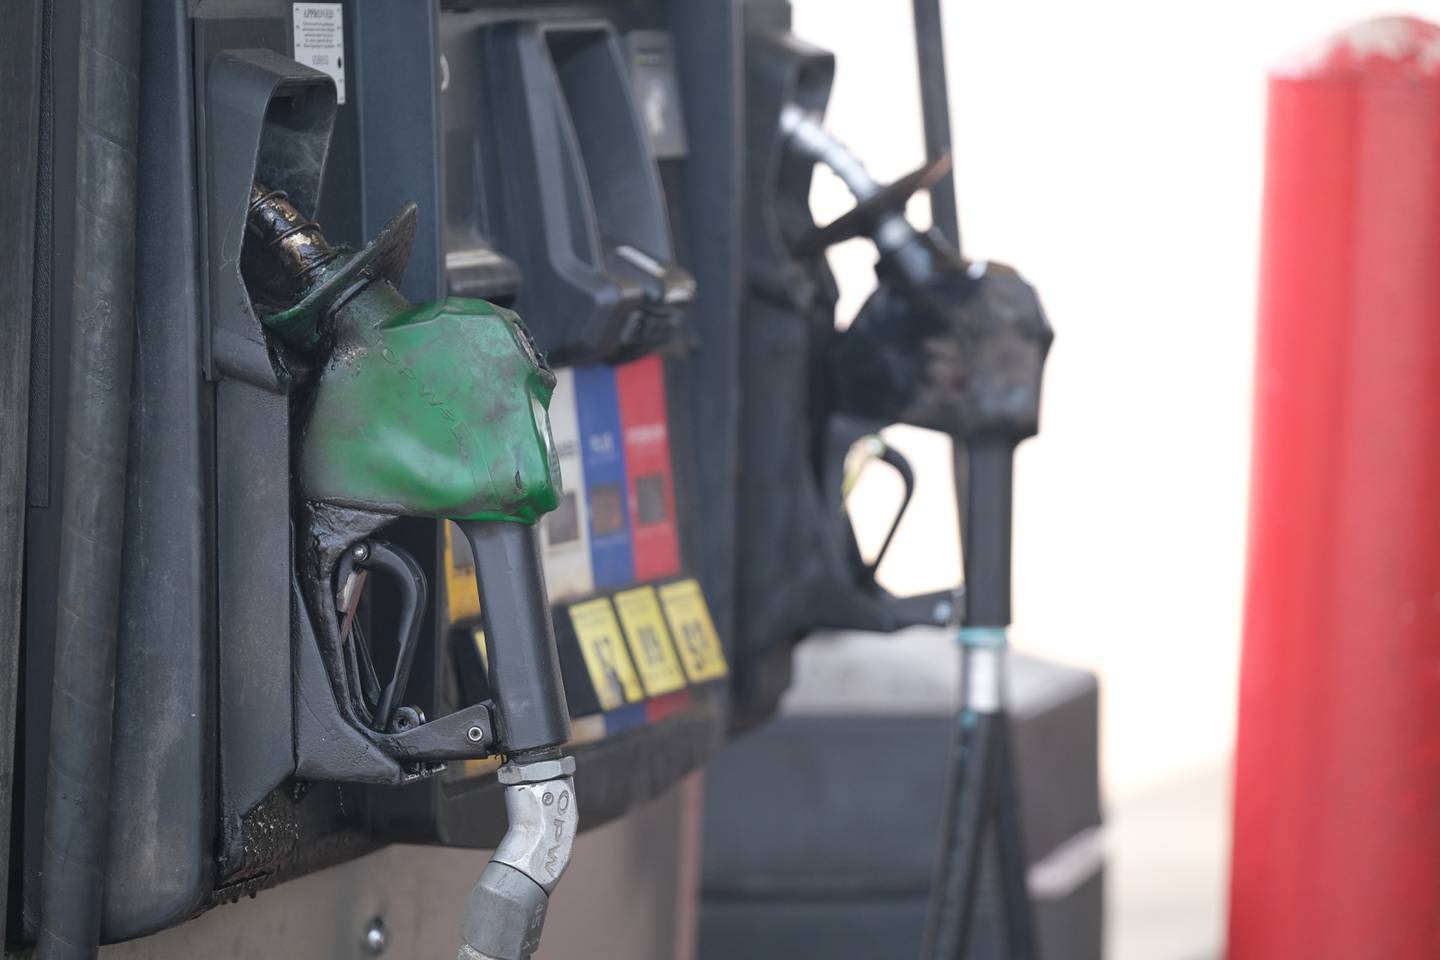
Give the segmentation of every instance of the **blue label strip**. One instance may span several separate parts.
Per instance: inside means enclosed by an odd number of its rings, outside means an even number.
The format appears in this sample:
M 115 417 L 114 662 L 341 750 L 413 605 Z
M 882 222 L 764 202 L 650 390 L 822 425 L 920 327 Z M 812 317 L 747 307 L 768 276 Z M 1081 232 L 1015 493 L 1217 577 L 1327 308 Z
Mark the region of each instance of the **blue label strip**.
M 591 556 L 595 589 L 602 589 L 626 585 L 633 581 L 634 566 L 624 449 L 615 372 L 613 368 L 601 365 L 574 368 L 574 379 L 588 511 Z
M 609 736 L 628 729 L 644 726 L 647 721 L 646 703 L 643 701 L 627 705 L 605 713 L 604 718 L 605 734 Z

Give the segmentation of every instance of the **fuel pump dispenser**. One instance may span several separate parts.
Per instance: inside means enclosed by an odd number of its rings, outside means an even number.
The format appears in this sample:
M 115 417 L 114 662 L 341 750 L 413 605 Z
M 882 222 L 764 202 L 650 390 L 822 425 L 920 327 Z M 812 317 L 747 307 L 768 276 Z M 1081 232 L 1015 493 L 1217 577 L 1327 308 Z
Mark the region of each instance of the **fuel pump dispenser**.
M 376 239 L 356 254 L 337 251 L 282 193 L 257 184 L 251 189 L 247 279 L 265 300 L 257 314 L 282 342 L 305 383 L 296 393 L 304 410 L 296 459 L 298 480 L 305 497 L 302 585 L 330 690 L 302 681 L 298 693 L 309 713 L 359 752 L 341 761 L 326 751 L 314 760 L 314 777 L 401 781 L 433 772 L 440 762 L 502 754 L 508 829 L 469 899 L 461 960 L 522 960 L 537 948 L 549 895 L 568 863 L 579 817 L 571 778 L 575 761 L 560 750 L 571 733 L 534 522 L 558 503 L 561 482 L 546 410 L 555 381 L 517 316 L 483 301 L 458 298 L 414 306 L 395 289 L 413 231 L 414 207 L 406 207 Z M 370 538 L 397 515 L 455 519 L 471 545 L 490 656 L 492 700 L 431 721 L 403 703 L 424 589 L 418 566 L 399 549 Z M 361 639 L 354 617 L 368 570 L 384 570 L 409 586 L 389 682 L 376 681 L 376 656 Z
M 395 954 L 434 955 L 463 924 L 465 949 L 484 958 L 528 956 L 576 836 L 596 850 L 566 883 L 619 898 L 660 891 L 641 913 L 664 915 L 698 854 L 670 814 L 697 817 L 695 797 L 676 788 L 721 746 L 727 722 L 735 428 L 733 367 L 739 139 L 733 3 L 599 0 L 581 5 L 252 0 L 128 4 L 113 23 L 88 3 L 55 6 L 53 28 L 24 32 L 45 61 L 38 175 L 36 294 L 26 465 L 27 499 L 9 945 L 23 948 L 41 936 L 49 885 L 69 899 L 42 841 L 49 812 L 68 809 L 45 785 L 53 747 L 94 743 L 74 776 L 111 787 L 84 853 L 99 904 L 81 904 L 88 942 L 147 941 L 145 956 L 187 955 L 174 945 L 204 929 L 234 931 L 267 955 L 308 955 L 386 912 Z M 85 586 L 62 577 L 64 456 L 70 350 L 85 322 L 70 282 L 95 258 L 78 258 L 71 199 L 96 184 L 75 145 L 81 122 L 81 15 L 139 35 L 140 132 L 132 161 L 113 168 L 138 190 L 136 221 L 116 243 L 135 243 L 135 343 L 107 347 L 135 357 L 132 399 L 112 409 L 129 419 L 123 552 L 105 564 L 121 572 L 112 742 L 107 750 L 54 705 L 57 622 Z M 265 892 L 281 883 L 350 883 L 366 887 L 339 910 L 308 905 L 302 933 L 245 918 L 294 902 Z M 562 952 L 588 935 L 579 921 L 550 919 L 545 949 Z M 608 839 L 630 831 L 656 855 L 619 862 Z M 475 892 L 462 925 L 460 894 L 447 905 L 410 881 Z M 659 923 L 628 916 L 652 943 L 666 936 Z M 586 793 L 580 822 L 573 781 Z
M 181 957 L 223 943 L 246 955 L 448 955 L 460 926 L 459 960 L 521 960 L 534 954 L 561 874 L 583 910 L 550 913 L 545 950 L 679 957 L 699 922 L 687 901 L 699 866 L 700 770 L 735 732 L 767 721 L 790 683 L 793 646 L 812 631 L 962 626 L 966 693 L 930 950 L 938 958 L 963 950 L 982 835 L 997 825 L 1015 920 L 1011 954 L 1025 957 L 1024 877 L 1004 710 L 1011 448 L 1033 432 L 1048 328 L 1030 287 L 1008 268 L 968 260 L 903 218 L 905 198 L 944 183 L 944 155 L 887 187 L 821 124 L 835 60 L 791 35 L 784 0 L 579 0 L 575 3 L 175 0 L 125 4 L 123 21 L 89 1 L 51 5 L 15 32 L 37 55 L 39 147 L 27 177 L 37 189 L 27 433 L 21 631 L 0 646 L 20 662 L 6 948 L 27 949 L 65 912 L 82 916 L 72 953 Z M 59 622 L 99 580 L 60 575 L 79 554 L 64 516 L 86 465 L 62 454 L 72 410 L 70 361 L 96 333 L 79 278 L 96 263 L 70 202 L 113 174 L 135 195 L 135 218 L 114 218 L 115 274 L 135 274 L 134 301 L 100 358 L 134 354 L 133 383 L 107 400 L 106 438 L 125 459 L 105 480 L 125 523 L 100 566 L 118 584 L 111 735 L 103 742 L 56 695 L 106 704 L 109 663 L 57 656 Z M 856 441 L 913 487 L 913 467 L 875 437 L 890 422 L 941 429 L 968 449 L 966 587 L 905 598 L 881 587 L 849 524 L 843 463 Z M 78 143 L 113 56 L 78 39 L 99 23 L 140 49 L 134 84 L 115 84 L 140 121 L 133 149 L 101 179 Z M 879 288 L 852 327 L 839 331 L 825 249 L 848 236 L 868 236 L 880 251 Z M 819 227 L 807 207 L 816 163 L 836 169 L 858 198 L 855 212 Z M 82 845 L 45 845 L 45 821 L 79 809 L 91 825 Z M 46 766 L 69 751 L 88 759 L 65 767 L 93 801 L 46 782 Z M 767 808 L 743 826 L 760 845 L 779 793 L 743 788 Z M 75 854 L 90 895 L 76 898 L 53 864 Z M 876 823 L 890 799 L 852 803 Z M 823 796 L 786 804 L 810 817 Z

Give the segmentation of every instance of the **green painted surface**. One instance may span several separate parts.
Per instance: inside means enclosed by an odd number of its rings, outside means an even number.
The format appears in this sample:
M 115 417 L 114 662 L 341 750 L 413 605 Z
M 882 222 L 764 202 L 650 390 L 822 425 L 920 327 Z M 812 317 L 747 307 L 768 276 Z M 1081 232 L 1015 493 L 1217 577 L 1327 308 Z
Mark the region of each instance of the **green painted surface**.
M 559 503 L 560 479 L 548 418 L 548 405 L 555 382 L 514 313 L 476 299 L 453 298 L 415 307 L 382 281 L 373 282 L 335 314 L 335 344 L 314 393 L 299 454 L 300 481 L 307 497 L 392 514 L 532 523 Z

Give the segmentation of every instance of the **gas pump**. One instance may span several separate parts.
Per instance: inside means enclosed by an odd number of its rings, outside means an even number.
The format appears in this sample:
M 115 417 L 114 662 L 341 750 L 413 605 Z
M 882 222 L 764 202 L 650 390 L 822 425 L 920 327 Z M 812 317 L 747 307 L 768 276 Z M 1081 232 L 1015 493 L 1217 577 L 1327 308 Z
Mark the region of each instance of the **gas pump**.
M 624 830 L 647 856 L 575 857 L 568 888 L 615 893 L 614 928 L 639 929 L 682 896 L 699 794 L 673 788 L 717 753 L 727 732 L 762 721 L 787 685 L 792 644 L 813 629 L 948 625 L 960 615 L 960 591 L 895 597 L 880 586 L 845 517 L 844 454 L 887 422 L 923 422 L 971 443 L 977 479 L 992 438 L 1024 435 L 977 407 L 993 346 L 1027 385 L 1044 350 L 1018 277 L 968 262 L 898 217 L 899 202 L 944 175 L 942 158 L 893 187 L 877 186 L 819 124 L 834 61 L 777 30 L 752 43 L 751 26 L 780 22 L 784 5 L 753 0 L 587 0 L 583 4 L 254 0 L 123 4 L 138 20 L 100 17 L 101 3 L 57 4 L 33 39 L 42 56 L 34 317 L 25 483 L 26 513 L 20 676 L 9 944 L 22 949 L 42 935 L 46 913 L 83 915 L 82 951 L 129 940 L 148 956 L 193 956 L 188 937 L 272 956 L 321 954 L 343 941 L 415 956 L 444 953 L 462 925 L 462 958 L 530 956 L 580 825 L 573 780 L 583 784 L 592 851 Z M 70 282 L 99 262 L 72 229 L 76 185 L 107 186 L 73 146 L 84 100 L 107 86 L 81 83 L 80 7 L 90 23 L 139 32 L 138 89 L 122 88 L 141 118 L 132 162 L 116 166 L 136 188 L 136 220 L 113 247 L 135 246 L 134 331 L 109 347 L 135 359 L 132 390 L 112 398 L 105 437 L 126 459 L 106 480 L 125 521 L 102 565 L 116 582 L 113 737 L 91 736 L 68 709 L 66 670 L 101 665 L 82 687 L 108 684 L 101 658 L 57 656 L 58 621 L 98 579 L 65 576 L 67 486 L 87 476 L 63 457 L 71 354 L 84 358 L 85 315 Z M 860 232 L 882 248 L 882 287 L 853 331 L 837 334 L 825 246 Z M 810 219 L 806 193 L 816 160 L 847 169 L 861 209 L 823 230 Z M 95 828 L 72 866 L 94 895 L 82 903 L 55 867 L 80 845 L 43 843 L 48 814 L 82 808 Z M 46 764 L 78 743 L 87 799 L 46 786 Z M 585 948 L 594 931 L 555 913 L 545 949 Z M 968 655 L 977 706 L 1002 654 L 978 645 Z M 479 875 L 462 918 L 425 889 L 459 890 Z M 909 486 L 914 473 L 899 452 L 866 442 Z M 996 627 L 978 619 L 985 569 L 971 571 L 971 628 Z M 288 926 L 253 919 L 291 909 L 304 917 Z
M 312 776 L 397 782 L 433 773 L 442 762 L 505 754 L 500 771 L 510 826 L 469 899 L 460 958 L 522 960 L 537 948 L 549 896 L 568 863 L 579 817 L 571 777 L 576 765 L 560 749 L 571 733 L 534 522 L 559 502 L 560 476 L 546 411 L 555 381 L 516 314 L 481 301 L 457 298 L 413 306 L 395 289 L 413 232 L 414 206 L 406 207 L 373 242 L 357 253 L 339 252 L 280 192 L 253 185 L 248 219 L 247 280 L 259 293 L 261 322 L 281 340 L 302 380 L 296 472 L 305 497 L 300 584 L 314 627 L 315 650 L 300 652 L 304 710 L 354 748 L 346 770 L 318 762 Z M 489 650 L 492 699 L 433 720 L 403 703 L 423 598 L 423 574 L 405 551 L 372 538 L 387 522 L 401 515 L 455 519 L 471 545 Z M 376 678 L 377 657 L 360 636 L 355 616 L 369 571 L 384 571 L 407 587 L 393 669 L 383 685 Z M 328 690 L 303 676 L 309 653 L 322 659 Z
M 646 831 L 682 801 L 673 788 L 720 747 L 727 717 L 733 450 L 733 325 L 738 223 L 724 218 L 739 143 L 722 110 L 737 110 L 742 87 L 723 51 L 728 13 L 709 4 L 490 5 L 220 0 L 126 5 L 124 21 L 97 16 L 100 4 L 56 5 L 53 28 L 27 34 L 46 55 L 40 156 L 34 373 L 31 383 L 10 945 L 34 943 L 57 901 L 84 917 L 87 944 L 166 938 L 229 923 L 275 956 L 302 950 L 238 914 L 285 907 L 265 890 L 290 881 L 362 876 L 365 910 L 387 912 L 397 951 L 432 955 L 461 923 L 459 895 L 443 923 L 406 923 L 401 914 L 445 909 L 407 885 L 410 873 L 457 891 L 483 873 L 464 922 L 466 949 L 493 958 L 528 955 L 576 833 L 637 813 L 615 829 Z M 75 140 L 82 117 L 80 7 L 92 23 L 141 34 L 137 89 L 122 90 L 145 116 L 131 162 L 114 167 L 139 193 L 135 223 L 113 246 L 136 248 L 133 351 L 122 337 L 109 347 L 136 358 L 132 400 L 114 403 L 106 443 L 124 448 L 124 530 L 103 566 L 120 571 L 112 739 L 76 732 L 64 671 L 104 658 L 55 657 L 57 624 L 93 579 L 64 577 L 65 438 L 71 347 L 84 323 L 70 282 L 97 259 L 76 256 L 71 199 L 81 196 Z M 80 845 L 43 843 L 49 814 L 78 808 L 46 785 L 49 760 L 79 743 L 87 760 L 66 767 L 94 793 L 83 873 L 95 901 L 80 902 L 54 862 Z M 656 869 L 625 880 L 665 889 L 696 855 L 666 826 Z M 313 909 L 305 920 L 335 938 L 371 921 Z M 588 858 L 581 884 L 615 884 L 609 856 Z M 548 950 L 578 935 L 551 919 Z M 389 872 L 356 862 L 372 856 L 407 860 Z M 584 781 L 586 815 L 579 822 L 571 778 Z

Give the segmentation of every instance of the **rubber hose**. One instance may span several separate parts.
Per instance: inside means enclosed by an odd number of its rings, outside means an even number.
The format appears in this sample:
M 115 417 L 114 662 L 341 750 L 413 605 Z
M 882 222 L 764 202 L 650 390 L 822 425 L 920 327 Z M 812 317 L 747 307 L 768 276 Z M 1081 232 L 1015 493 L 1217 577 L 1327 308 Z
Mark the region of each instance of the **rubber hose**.
M 973 924 L 985 829 L 993 810 L 996 749 L 994 725 L 1004 719 L 993 714 L 976 714 L 966 711 L 957 716 L 936 871 L 932 881 L 921 954 L 922 960 L 966 960 Z
M 111 749 L 134 323 L 137 152 L 139 93 L 140 9 L 138 0 L 82 0 L 80 23 L 73 309 L 50 736 L 37 956 L 42 960 L 93 958 L 98 952 L 109 819 Z

